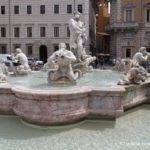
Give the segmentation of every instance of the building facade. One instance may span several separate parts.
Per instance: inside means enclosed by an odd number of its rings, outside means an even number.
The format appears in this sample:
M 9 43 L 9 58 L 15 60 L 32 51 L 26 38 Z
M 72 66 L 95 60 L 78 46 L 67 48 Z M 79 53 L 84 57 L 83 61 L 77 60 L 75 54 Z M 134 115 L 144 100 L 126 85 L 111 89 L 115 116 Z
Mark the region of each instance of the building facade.
M 110 10 L 110 23 L 108 27 L 107 25 L 107 29 L 111 35 L 110 44 L 111 55 L 116 58 L 118 57 L 125 58 L 132 58 L 134 54 L 138 51 L 139 47 L 143 46 L 147 47 L 147 51 L 150 51 L 150 0 L 110 0 L 111 7 Z
M 110 53 L 110 47 L 109 45 L 110 37 L 106 30 L 106 26 L 108 25 L 109 21 L 109 15 L 108 0 L 100 0 L 99 3 L 99 14 L 97 20 L 97 47 L 98 53 L 103 53 L 107 54 Z
M 63 42 L 69 45 L 69 39 L 70 33 L 68 24 L 70 19 L 74 16 L 74 11 L 78 11 L 81 12 L 81 20 L 85 22 L 87 30 L 87 37 L 89 37 L 89 41 L 87 41 L 86 46 L 88 50 L 90 43 L 95 44 L 95 25 L 94 27 L 95 22 L 92 19 L 92 27 L 89 20 L 95 17 L 95 11 L 96 7 L 93 5 L 98 1 L 86 0 L 39 0 L 0 0 L 0 27 L 1 31 L 0 36 L 0 53 L 13 53 L 16 47 L 20 47 L 23 51 L 28 57 L 35 57 L 41 60 L 46 61 L 48 57 L 56 50 L 58 49 L 58 43 Z M 93 31 L 94 37 L 92 37 L 88 34 L 91 29 Z

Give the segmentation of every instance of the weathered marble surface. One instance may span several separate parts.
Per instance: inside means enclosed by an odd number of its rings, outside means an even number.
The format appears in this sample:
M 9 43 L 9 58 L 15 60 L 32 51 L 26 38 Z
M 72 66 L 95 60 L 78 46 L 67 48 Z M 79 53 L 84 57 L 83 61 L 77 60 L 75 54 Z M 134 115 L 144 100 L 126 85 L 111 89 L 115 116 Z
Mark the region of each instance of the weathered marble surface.
M 52 90 L 48 91 L 40 90 L 34 90 L 23 87 L 13 87 L 7 84 L 0 85 L 0 95 L 1 93 L 0 102 L 0 112 L 4 114 L 15 114 L 19 116 L 24 120 L 28 122 L 40 125 L 58 125 L 71 123 L 88 118 L 105 118 L 110 119 L 110 118 L 114 119 L 119 116 L 123 114 L 124 110 L 143 103 L 149 102 L 150 98 L 150 81 L 145 82 L 139 85 L 121 86 L 116 86 L 108 88 L 100 87 L 102 88 L 83 87 L 79 89 L 61 90 Z

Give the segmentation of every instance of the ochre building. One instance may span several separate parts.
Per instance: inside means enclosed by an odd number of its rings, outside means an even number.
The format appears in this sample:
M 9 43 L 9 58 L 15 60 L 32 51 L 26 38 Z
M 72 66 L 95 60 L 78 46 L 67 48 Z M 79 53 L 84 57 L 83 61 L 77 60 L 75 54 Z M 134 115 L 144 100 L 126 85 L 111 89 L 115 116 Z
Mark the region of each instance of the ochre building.
M 118 57 L 125 58 L 132 58 L 134 54 L 138 51 L 139 47 L 143 46 L 147 47 L 147 51 L 150 51 L 150 0 L 110 0 L 110 6 L 111 4 L 110 13 L 110 22 L 108 27 L 107 25 L 107 31 L 109 31 L 110 37 L 110 51 L 112 56 L 116 58 Z

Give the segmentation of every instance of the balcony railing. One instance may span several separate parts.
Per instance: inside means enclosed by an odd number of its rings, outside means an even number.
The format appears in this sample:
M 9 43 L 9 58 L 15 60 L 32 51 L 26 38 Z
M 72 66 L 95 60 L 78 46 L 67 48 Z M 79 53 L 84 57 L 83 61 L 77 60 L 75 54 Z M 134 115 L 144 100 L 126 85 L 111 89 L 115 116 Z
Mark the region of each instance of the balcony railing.
M 107 31 L 112 30 L 119 30 L 122 29 L 120 30 L 129 29 L 135 29 L 135 30 L 139 28 L 139 23 L 135 22 L 117 22 L 112 24 L 111 24 L 106 27 L 106 29 Z

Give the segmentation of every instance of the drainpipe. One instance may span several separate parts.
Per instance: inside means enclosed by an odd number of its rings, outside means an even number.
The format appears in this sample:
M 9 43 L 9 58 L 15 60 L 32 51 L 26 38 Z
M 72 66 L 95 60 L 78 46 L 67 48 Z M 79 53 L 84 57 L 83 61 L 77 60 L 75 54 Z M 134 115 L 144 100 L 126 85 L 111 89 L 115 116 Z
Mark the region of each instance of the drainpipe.
M 10 4 L 10 0 L 8 1 L 9 3 L 9 15 L 8 13 L 9 19 L 9 45 L 10 51 L 9 49 L 10 55 L 12 51 L 11 50 L 11 15 Z
M 141 11 L 141 25 L 140 25 L 142 28 L 143 24 L 143 17 L 142 14 L 143 16 L 142 11 L 143 11 L 142 6 L 143 8 L 142 4 L 142 0 L 140 1 L 141 5 L 140 3 Z M 142 37 L 140 35 L 140 48 L 142 45 Z
M 74 0 L 74 13 L 76 10 L 76 0 Z

